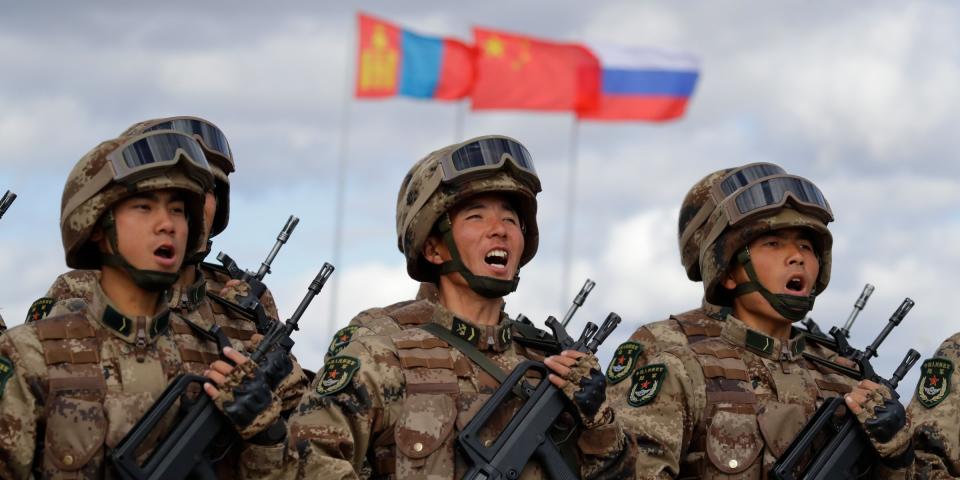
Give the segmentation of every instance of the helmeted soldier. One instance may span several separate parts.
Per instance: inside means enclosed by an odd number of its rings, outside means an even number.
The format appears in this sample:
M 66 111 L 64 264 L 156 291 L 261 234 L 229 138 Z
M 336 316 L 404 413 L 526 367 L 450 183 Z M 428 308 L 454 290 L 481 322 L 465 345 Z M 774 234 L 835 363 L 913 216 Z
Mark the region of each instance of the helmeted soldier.
M 184 257 L 196 249 L 202 236 L 203 192 L 212 187 L 212 176 L 202 151 L 194 139 L 181 133 L 162 131 L 105 141 L 83 156 L 68 176 L 61 203 L 61 233 L 68 267 L 100 270 L 100 282 L 94 283 L 90 299 L 59 303 L 49 317 L 13 328 L 0 338 L 0 478 L 52 477 L 99 478 L 106 474 L 105 450 L 115 447 L 177 374 L 202 373 L 208 366 L 187 360 L 185 351 L 210 353 L 216 358 L 218 346 L 201 338 L 174 334 L 184 321 L 169 310 L 161 293 L 175 283 Z M 278 421 L 279 399 L 272 398 L 240 432 L 249 439 Z M 212 383 L 234 387 L 255 367 L 227 348 L 226 354 L 243 366 L 227 383 L 216 377 Z M 215 401 L 219 405 L 243 402 L 230 387 Z
M 791 324 L 804 318 L 830 280 L 832 236 L 825 225 L 834 219 L 828 203 L 815 184 L 771 164 L 753 164 L 712 173 L 695 185 L 688 194 L 681 212 L 681 253 L 689 278 L 703 282 L 704 300 L 727 310 L 722 321 L 707 321 L 700 335 L 689 335 L 683 317 L 676 321 L 686 338 L 643 359 L 647 362 L 631 367 L 629 375 L 613 374 L 619 385 L 608 393 L 623 424 L 640 448 L 637 463 L 637 478 L 763 478 L 825 398 L 843 394 L 884 461 L 871 475 L 903 474 L 913 460 L 903 408 L 885 387 L 866 381 L 858 383 L 840 375 L 819 369 L 801 356 L 806 348 L 803 334 Z M 876 407 L 884 407 L 891 413 L 878 417 Z M 615 358 L 611 366 L 627 364 Z
M 908 413 L 914 426 L 914 443 L 917 457 L 916 462 L 917 478 L 928 479 L 960 478 L 960 396 L 956 391 L 960 373 L 955 368 L 960 356 L 960 332 L 943 341 L 933 356 L 922 363 L 920 371 L 921 376 L 908 409 Z
M 290 421 L 288 447 L 261 452 L 260 462 L 279 476 L 304 476 L 310 478 L 461 478 L 467 465 L 456 444 L 456 436 L 498 386 L 496 371 L 510 371 L 525 359 L 538 357 L 513 341 L 514 327 L 503 312 L 503 297 L 517 289 L 519 269 L 535 256 L 538 243 L 535 196 L 541 188 L 528 151 L 514 139 L 488 135 L 437 150 L 416 163 L 402 182 L 397 207 L 398 247 L 406 256 L 407 272 L 413 279 L 438 285 L 436 301 L 425 299 L 387 308 L 389 316 L 408 328 L 386 335 L 369 335 L 351 340 L 328 359 Z M 553 372 L 549 377 L 577 407 L 583 427 L 565 443 L 579 462 L 581 475 L 588 478 L 606 475 L 612 478 L 630 477 L 635 452 L 596 386 L 602 376 L 595 358 L 573 351 L 544 359 Z M 542 466 L 532 461 L 520 478 L 544 478 Z M 502 425 L 519 407 L 506 408 L 489 424 Z M 588 401 L 576 392 L 589 389 L 600 396 Z

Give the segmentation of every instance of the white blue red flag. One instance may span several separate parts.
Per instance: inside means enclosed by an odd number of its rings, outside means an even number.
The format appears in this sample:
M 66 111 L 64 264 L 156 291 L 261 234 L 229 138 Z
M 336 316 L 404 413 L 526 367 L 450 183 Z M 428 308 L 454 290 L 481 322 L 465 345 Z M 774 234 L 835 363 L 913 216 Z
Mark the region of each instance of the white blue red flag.
M 632 120 L 645 121 L 664 121 L 681 117 L 694 90 L 699 76 L 699 60 L 691 54 L 684 52 L 655 48 L 628 47 L 598 44 L 592 44 L 588 46 L 601 63 L 601 90 L 597 102 L 578 111 L 578 118 L 585 120 L 612 121 Z

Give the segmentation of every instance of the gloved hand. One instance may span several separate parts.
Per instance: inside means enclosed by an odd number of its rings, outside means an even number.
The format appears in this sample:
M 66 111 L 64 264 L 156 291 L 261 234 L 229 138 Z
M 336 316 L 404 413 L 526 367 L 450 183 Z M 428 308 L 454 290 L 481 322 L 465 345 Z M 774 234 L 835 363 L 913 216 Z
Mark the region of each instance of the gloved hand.
M 848 407 L 862 425 L 869 439 L 882 458 L 902 457 L 911 447 L 911 431 L 909 427 L 905 409 L 899 401 L 893 397 L 889 388 L 868 380 L 863 380 L 849 393 L 844 397 Z
M 216 360 L 206 374 L 217 386 L 210 383 L 204 385 L 205 392 L 213 399 L 215 404 L 231 421 L 242 438 L 249 439 L 263 432 L 268 432 L 268 439 L 260 438 L 258 444 L 269 439 L 275 443 L 282 440 L 286 429 L 277 427 L 278 422 L 282 425 L 283 421 L 280 415 L 281 403 L 272 390 L 268 380 L 268 376 L 257 364 L 238 352 L 229 347 L 224 349 L 224 354 L 237 365 L 234 367 L 221 360 Z M 289 356 L 284 353 L 272 357 L 268 354 L 264 365 L 275 371 L 281 371 L 284 360 L 289 365 Z M 282 375 L 276 382 L 283 379 Z M 276 361 L 277 365 L 270 365 Z
M 606 400 L 606 380 L 594 355 L 576 351 L 569 350 L 547 358 L 543 362 L 555 373 L 549 374 L 549 380 L 564 392 L 576 407 L 585 428 L 592 429 L 606 425 L 613 421 L 613 412 Z

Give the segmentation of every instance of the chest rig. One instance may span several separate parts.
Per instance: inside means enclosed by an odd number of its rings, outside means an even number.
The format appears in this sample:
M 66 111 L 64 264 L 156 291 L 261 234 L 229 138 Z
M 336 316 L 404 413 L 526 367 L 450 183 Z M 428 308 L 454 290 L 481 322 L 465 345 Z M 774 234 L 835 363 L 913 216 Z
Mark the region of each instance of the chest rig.
M 681 478 L 724 478 L 728 475 L 735 475 L 739 478 L 765 478 L 775 459 L 781 456 L 824 398 L 849 391 L 847 383 L 819 372 L 801 356 L 806 347 L 803 335 L 798 335 L 785 344 L 747 328 L 738 320 L 730 318 L 726 321 L 719 336 L 691 343 L 690 347 L 703 374 L 706 401 L 698 423 L 693 426 L 693 439 L 681 464 Z
M 431 322 L 439 306 L 423 300 L 392 305 L 381 312 L 395 321 L 404 329 L 391 335 L 403 373 L 405 384 L 402 407 L 393 427 L 374 439 L 373 458 L 369 459 L 376 478 L 453 478 L 463 467 L 457 465 L 456 434 L 479 409 L 499 385 L 498 381 L 445 340 L 420 327 L 428 325 L 441 326 Z M 456 336 L 474 344 L 478 349 L 505 352 L 511 345 L 510 326 L 480 328 L 454 318 L 449 329 Z M 500 369 L 510 369 L 512 365 L 499 365 Z

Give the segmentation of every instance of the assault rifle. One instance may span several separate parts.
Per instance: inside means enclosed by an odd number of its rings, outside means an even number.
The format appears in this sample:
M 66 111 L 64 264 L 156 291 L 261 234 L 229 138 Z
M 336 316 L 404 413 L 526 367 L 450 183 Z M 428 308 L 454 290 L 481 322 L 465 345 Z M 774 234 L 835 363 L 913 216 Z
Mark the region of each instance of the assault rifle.
M 17 195 L 9 190 L 8 189 L 0 200 L 0 219 L 2 217 L 13 202 L 17 197 Z
M 829 338 L 810 317 L 801 322 L 807 327 L 807 339 L 815 343 L 821 344 L 843 356 L 848 356 L 852 354 L 854 350 L 847 341 L 850 335 L 850 330 L 858 315 L 863 309 L 874 290 L 874 286 L 867 283 L 855 303 L 853 308 L 846 322 L 842 328 L 832 327 Z
M 278 235 L 276 242 L 259 269 L 256 273 L 242 269 L 238 265 L 230 256 L 222 252 L 217 255 L 217 259 L 232 279 L 236 279 L 249 284 L 249 292 L 245 295 L 237 298 L 235 303 L 225 299 L 216 294 L 207 294 L 211 299 L 251 319 L 256 323 L 258 332 L 264 335 L 271 327 L 271 320 L 267 316 L 260 299 L 267 287 L 262 281 L 266 275 L 271 272 L 271 265 L 282 246 L 286 243 L 299 221 L 297 217 L 290 215 L 284 227 Z
M 563 349 L 559 343 L 549 333 L 538 328 L 524 314 L 518 314 L 516 321 L 518 330 L 520 331 L 522 336 L 517 336 L 513 338 L 517 343 L 523 346 L 551 354 L 559 354 Z M 561 325 L 565 328 L 569 323 L 573 316 L 584 303 L 587 297 L 594 287 L 596 283 L 588 278 L 574 299 L 570 307 L 564 316 Z
M 515 368 L 490 398 L 459 434 L 458 441 L 472 466 L 462 479 L 469 480 L 495 480 L 519 478 L 524 467 L 535 455 L 551 479 L 579 479 L 580 475 L 569 466 L 551 435 L 551 430 L 560 414 L 569 408 L 568 401 L 562 392 L 546 378 L 551 371 L 541 362 L 525 361 Z M 588 322 L 578 340 L 574 341 L 567 333 L 562 323 L 551 316 L 546 322 L 563 350 L 575 350 L 586 353 L 595 353 L 599 346 L 617 326 L 621 319 L 616 313 L 610 313 L 600 327 Z M 489 443 L 481 442 L 480 433 L 494 415 L 502 412 L 505 404 L 515 398 L 523 399 L 523 403 L 501 432 Z M 540 381 L 534 388 L 524 380 L 528 372 L 539 373 Z M 522 394 L 518 396 L 514 391 L 514 386 L 519 386 Z
M 776 463 L 771 472 L 772 478 L 779 480 L 801 480 L 852 479 L 863 475 L 857 470 L 863 464 L 864 456 L 877 456 L 870 441 L 853 412 L 846 411 L 844 416 L 838 415 L 845 410 L 845 402 L 841 395 L 825 401 Z M 817 364 L 826 366 L 857 380 L 867 379 L 886 385 L 895 399 L 899 398 L 895 390 L 898 384 L 921 356 L 916 350 L 911 348 L 890 379 L 886 380 L 876 374 L 870 362 L 871 358 L 877 355 L 878 348 L 888 335 L 901 321 L 915 303 L 907 297 L 890 319 L 888 323 L 871 345 L 862 351 L 851 348 L 852 352 L 847 358 L 857 364 L 858 370 L 845 367 L 807 353 L 802 355 Z M 810 461 L 798 475 L 795 470 L 805 458 Z
M 233 424 L 219 411 L 211 399 L 202 390 L 202 384 L 209 381 L 207 377 L 190 374 L 184 374 L 179 376 L 168 386 L 160 397 L 109 455 L 119 475 L 124 479 L 177 480 L 185 478 L 189 475 L 195 478 L 216 478 L 208 451 L 219 433 L 224 433 L 234 441 L 238 440 Z M 279 348 L 288 352 L 293 343 L 290 337 L 298 328 L 298 322 L 311 302 L 319 293 L 335 268 L 327 262 L 308 287 L 308 292 L 286 323 L 274 322 L 249 358 L 258 363 L 272 350 Z M 180 412 L 174 425 L 141 465 L 136 458 L 143 453 L 144 444 L 178 401 L 181 401 Z M 187 390 L 193 384 L 200 386 L 199 398 L 187 402 Z

